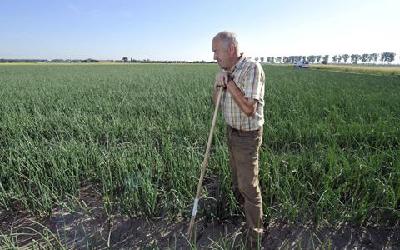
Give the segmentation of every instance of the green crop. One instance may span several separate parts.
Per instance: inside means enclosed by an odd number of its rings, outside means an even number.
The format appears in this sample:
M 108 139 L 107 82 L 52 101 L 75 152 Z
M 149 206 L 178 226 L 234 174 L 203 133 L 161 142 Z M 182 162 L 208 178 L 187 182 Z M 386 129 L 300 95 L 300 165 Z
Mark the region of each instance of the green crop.
M 56 203 L 78 195 L 80 188 L 89 184 L 98 186 L 107 209 L 118 209 L 123 213 L 134 216 L 172 216 L 180 213 L 189 216 L 211 121 L 212 110 L 211 89 L 217 65 L 195 65 L 132 64 L 128 65 L 0 65 L 0 208 L 5 209 L 26 209 L 39 214 L 49 214 Z M 265 119 L 263 143 L 261 150 L 260 171 L 264 208 L 267 218 L 337 222 L 344 221 L 381 221 L 389 217 L 399 220 L 400 184 L 400 79 L 396 76 L 376 76 L 312 70 L 295 70 L 291 68 L 267 66 L 266 71 Z M 231 192 L 224 122 L 220 116 L 216 129 L 209 166 L 206 174 L 204 196 L 215 197 L 200 203 L 201 212 L 207 216 L 225 217 L 239 210 Z

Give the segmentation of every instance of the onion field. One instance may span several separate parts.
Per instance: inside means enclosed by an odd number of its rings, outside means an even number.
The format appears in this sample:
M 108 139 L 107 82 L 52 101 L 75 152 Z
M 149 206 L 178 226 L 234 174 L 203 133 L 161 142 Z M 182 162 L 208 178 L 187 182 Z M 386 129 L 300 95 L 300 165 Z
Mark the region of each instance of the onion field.
M 56 204 L 76 199 L 81 188 L 92 184 L 101 194 L 104 206 L 110 213 L 114 211 L 131 216 L 142 216 L 147 218 L 180 216 L 189 219 L 212 116 L 211 89 L 217 68 L 216 64 L 58 64 L 0 65 L 0 209 L 6 211 L 28 211 L 39 216 L 47 216 Z M 400 77 L 396 75 L 374 75 L 314 70 L 297 70 L 290 67 L 264 66 L 266 77 L 264 134 L 260 162 L 260 174 L 266 223 L 270 219 L 336 224 L 341 222 L 390 224 L 400 221 Z M 230 176 L 224 122 L 220 115 L 217 123 L 208 170 L 205 177 L 203 198 L 199 206 L 199 215 L 211 218 L 225 218 L 240 212 L 230 188 Z

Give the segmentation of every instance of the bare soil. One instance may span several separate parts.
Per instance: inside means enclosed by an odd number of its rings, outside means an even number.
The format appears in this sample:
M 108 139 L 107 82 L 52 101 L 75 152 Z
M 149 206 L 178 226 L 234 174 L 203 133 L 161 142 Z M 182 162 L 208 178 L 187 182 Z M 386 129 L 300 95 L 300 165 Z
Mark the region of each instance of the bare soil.
M 173 221 L 160 218 L 155 219 L 133 218 L 121 215 L 106 214 L 101 197 L 91 186 L 81 189 L 80 206 L 72 211 L 60 205 L 53 209 L 51 216 L 44 218 L 38 218 L 26 212 L 16 211 L 0 211 L 0 248 L 3 249 L 13 245 L 23 248 L 42 247 L 46 248 L 89 249 L 140 249 L 145 248 L 178 249 L 185 249 L 195 246 L 200 249 L 243 249 L 241 242 L 242 235 L 241 230 L 244 223 L 242 218 L 232 218 L 222 221 L 208 222 L 201 218 L 198 219 L 196 228 L 195 243 L 190 243 L 186 236 L 188 219 L 177 219 Z M 374 249 L 400 249 L 400 227 L 399 223 L 392 227 L 373 226 L 363 227 L 358 227 L 346 224 L 335 227 L 317 227 L 313 225 L 293 224 L 285 222 L 271 221 L 265 227 L 266 231 L 262 244 L 263 249 L 317 249 L 324 248 L 341 249 L 345 248 Z

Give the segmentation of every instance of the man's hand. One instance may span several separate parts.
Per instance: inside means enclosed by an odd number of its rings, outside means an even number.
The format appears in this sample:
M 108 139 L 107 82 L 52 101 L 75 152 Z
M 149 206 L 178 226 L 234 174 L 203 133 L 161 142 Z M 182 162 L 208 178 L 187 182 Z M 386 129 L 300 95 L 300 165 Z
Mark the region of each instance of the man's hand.
M 228 81 L 228 73 L 224 71 L 220 71 L 222 72 L 219 72 L 216 76 L 214 88 L 221 87 L 226 88 L 226 85 Z
M 217 95 L 218 91 L 218 88 L 222 87 L 222 88 L 226 89 L 226 86 L 228 77 L 227 72 L 223 71 L 220 71 L 216 76 L 213 90 L 212 99 L 214 104 L 216 104 Z

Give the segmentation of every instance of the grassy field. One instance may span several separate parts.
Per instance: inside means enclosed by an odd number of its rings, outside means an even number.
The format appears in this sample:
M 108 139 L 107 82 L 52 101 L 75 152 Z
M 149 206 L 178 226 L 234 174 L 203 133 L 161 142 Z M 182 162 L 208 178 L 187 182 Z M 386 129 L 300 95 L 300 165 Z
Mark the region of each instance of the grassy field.
M 361 65 L 353 64 L 342 65 L 340 64 L 330 64 L 326 65 L 320 64 L 315 64 L 311 65 L 312 70 L 313 69 L 323 70 L 336 71 L 346 72 L 359 73 L 366 74 L 387 75 L 400 75 L 400 66 L 398 65 L 393 66 L 389 65 L 365 65 L 359 64 Z
M 0 209 L 29 210 L 40 215 L 47 215 L 56 203 L 77 197 L 79 188 L 92 183 L 99 187 L 107 210 L 131 215 L 152 217 L 182 214 L 189 217 L 213 110 L 210 97 L 212 81 L 217 70 L 217 65 L 134 65 L 0 65 Z M 264 136 L 261 152 L 260 171 L 265 216 L 269 219 L 339 223 L 344 221 L 359 223 L 392 223 L 400 220 L 400 79 L 393 75 L 378 76 L 314 70 L 297 70 L 287 67 L 265 66 L 267 76 Z M 238 208 L 230 190 L 230 178 L 224 124 L 220 116 L 218 123 L 205 185 L 205 195 L 217 198 L 211 205 L 200 204 L 200 213 L 209 217 L 225 217 L 237 212 Z

